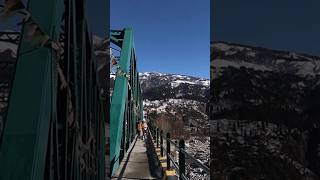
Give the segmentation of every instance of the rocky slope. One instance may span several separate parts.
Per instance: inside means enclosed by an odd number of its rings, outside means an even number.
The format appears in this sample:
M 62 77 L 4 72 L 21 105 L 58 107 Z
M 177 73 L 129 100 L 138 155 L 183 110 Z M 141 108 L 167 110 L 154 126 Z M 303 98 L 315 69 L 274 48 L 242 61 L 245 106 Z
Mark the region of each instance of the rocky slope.
M 186 139 L 186 148 L 189 153 L 206 165 L 209 166 L 209 149 L 210 143 L 208 133 L 209 127 L 207 114 L 208 114 L 209 80 L 201 78 L 173 74 L 151 73 L 140 73 L 140 78 L 144 101 L 144 113 L 151 119 L 155 119 L 159 126 L 170 131 L 174 136 Z M 209 175 L 204 172 L 201 168 L 199 168 L 191 162 L 187 162 L 187 173 L 189 178 L 197 180 L 198 179 L 209 179 Z M 167 124 L 171 124 L 168 127 Z
M 211 127 L 210 131 L 212 147 L 212 174 L 217 178 L 231 178 L 235 177 L 242 179 L 319 179 L 320 171 L 320 135 L 319 110 L 320 94 L 320 58 L 315 56 L 248 46 L 223 42 L 215 42 L 211 48 L 211 69 L 212 73 L 211 90 Z
M 184 125 L 193 127 L 191 126 L 199 127 L 204 125 L 208 125 L 206 109 L 208 101 L 209 89 L 209 80 L 201 78 L 179 75 L 172 74 L 150 73 L 140 73 L 140 77 L 142 92 L 143 90 L 144 108 L 145 114 L 152 119 L 156 119 L 156 116 L 165 115 L 166 117 L 181 120 L 183 121 Z
M 207 114 L 208 110 L 209 82 L 207 79 L 174 74 L 165 74 L 153 72 L 139 73 L 141 86 L 143 94 L 142 94 L 144 101 L 144 114 L 150 119 L 157 119 L 166 116 L 167 119 L 182 121 L 186 128 L 194 128 L 209 127 L 208 118 Z M 111 86 L 114 83 L 115 75 L 110 74 Z

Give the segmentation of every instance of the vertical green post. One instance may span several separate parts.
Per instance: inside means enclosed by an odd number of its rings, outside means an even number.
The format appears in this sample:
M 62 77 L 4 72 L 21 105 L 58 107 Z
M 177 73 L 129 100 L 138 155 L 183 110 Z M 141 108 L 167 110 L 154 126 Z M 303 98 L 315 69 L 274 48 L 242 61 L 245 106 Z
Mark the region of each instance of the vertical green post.
M 119 157 L 120 155 L 120 148 L 122 136 L 123 124 L 125 112 L 125 106 L 126 100 L 128 96 L 128 78 L 123 75 L 118 75 L 115 80 L 114 89 L 111 102 L 110 113 L 110 149 L 111 171 L 112 176 L 115 172 L 115 170 L 119 167 L 120 161 Z M 120 70 L 127 75 L 129 71 L 129 67 L 133 45 L 132 30 L 130 29 L 125 29 L 123 42 L 121 50 L 122 48 L 120 59 Z

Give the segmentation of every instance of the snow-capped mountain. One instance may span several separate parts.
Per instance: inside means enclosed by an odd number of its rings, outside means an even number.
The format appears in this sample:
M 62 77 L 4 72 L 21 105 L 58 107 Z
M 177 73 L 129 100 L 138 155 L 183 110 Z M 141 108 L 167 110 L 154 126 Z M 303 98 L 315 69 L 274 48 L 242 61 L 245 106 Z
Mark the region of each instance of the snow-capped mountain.
M 172 98 L 173 99 L 181 99 L 194 100 L 202 102 L 207 102 L 207 98 L 209 94 L 209 79 L 200 78 L 189 76 L 173 74 L 167 74 L 147 72 L 139 74 L 140 78 L 141 87 L 143 91 L 143 98 L 150 100 L 159 100 Z
M 169 83 L 173 87 L 177 87 L 182 84 L 198 85 L 205 86 L 209 86 L 209 82 L 210 83 L 208 79 L 195 77 L 183 75 L 173 74 L 165 74 L 154 72 L 148 72 L 144 73 L 140 73 L 139 75 L 142 86 L 146 86 L 143 88 L 145 89 L 149 88 L 153 86 L 158 86 L 156 87 Z
M 232 67 L 236 68 L 245 67 L 257 71 L 262 71 L 276 72 L 290 74 L 294 74 L 301 77 L 310 76 L 315 76 L 320 75 L 320 57 L 284 51 L 273 50 L 264 48 L 247 46 L 235 44 L 221 42 L 213 43 L 212 49 L 214 53 L 214 68 L 219 76 L 225 67 Z
M 211 94 L 211 133 L 213 174 L 217 177 L 241 177 L 245 179 L 319 179 L 320 171 L 320 159 L 318 147 L 320 147 L 320 109 L 320 57 L 290 52 L 223 42 L 215 42 L 211 47 Z
M 154 72 L 146 72 L 144 73 L 139 73 L 139 77 L 143 94 L 142 94 L 144 101 L 144 114 L 150 118 L 155 119 L 161 116 L 165 116 L 170 119 L 178 119 L 183 121 L 184 125 L 189 126 L 199 126 L 206 124 L 208 129 L 207 104 L 208 104 L 209 90 L 209 80 L 207 79 L 175 74 L 166 74 Z M 115 78 L 115 75 L 111 74 L 110 76 L 111 82 L 111 88 Z

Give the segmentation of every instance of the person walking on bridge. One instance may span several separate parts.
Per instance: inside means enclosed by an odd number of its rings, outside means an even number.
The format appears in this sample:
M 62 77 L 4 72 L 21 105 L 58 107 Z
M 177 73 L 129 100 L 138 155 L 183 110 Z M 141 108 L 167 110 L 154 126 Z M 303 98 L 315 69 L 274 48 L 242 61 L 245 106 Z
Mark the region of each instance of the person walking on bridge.
M 142 122 L 140 122 L 142 121 L 138 122 L 138 128 L 137 126 L 138 132 L 138 136 L 141 140 L 142 139 L 143 133 L 142 126 Z
M 142 126 L 143 136 L 143 140 L 146 139 L 147 132 L 148 126 L 145 119 L 144 121 L 143 119 Z

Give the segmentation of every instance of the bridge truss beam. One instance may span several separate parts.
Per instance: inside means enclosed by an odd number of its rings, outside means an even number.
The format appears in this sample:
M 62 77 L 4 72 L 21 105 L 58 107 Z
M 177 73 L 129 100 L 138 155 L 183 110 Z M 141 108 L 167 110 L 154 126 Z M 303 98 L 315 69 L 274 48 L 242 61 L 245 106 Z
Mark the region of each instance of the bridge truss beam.
M 142 120 L 143 116 L 143 111 L 141 90 L 139 80 L 139 75 L 137 69 L 137 63 L 135 51 L 133 32 L 131 28 L 127 28 L 123 30 L 111 30 L 111 34 L 110 38 L 112 43 L 121 48 L 121 53 L 118 65 L 114 86 L 113 93 L 111 98 L 110 117 L 110 148 L 111 170 L 111 175 L 114 175 L 119 167 L 120 163 L 133 140 L 136 133 L 136 123 Z
M 45 179 L 52 180 L 76 180 L 80 179 L 93 180 L 105 180 L 105 132 L 106 108 L 103 101 L 99 74 L 92 46 L 92 39 L 88 29 L 85 14 L 85 0 L 29 0 L 27 8 L 32 17 L 32 22 L 37 24 L 42 33 L 50 37 L 49 42 L 59 42 L 63 49 L 63 53 L 58 52 L 51 46 L 33 45 L 28 38 L 28 28 L 30 28 L 30 22 L 24 24 L 17 56 L 14 78 L 9 98 L 9 102 L 0 150 L 0 168 L 1 180 L 41 180 Z

